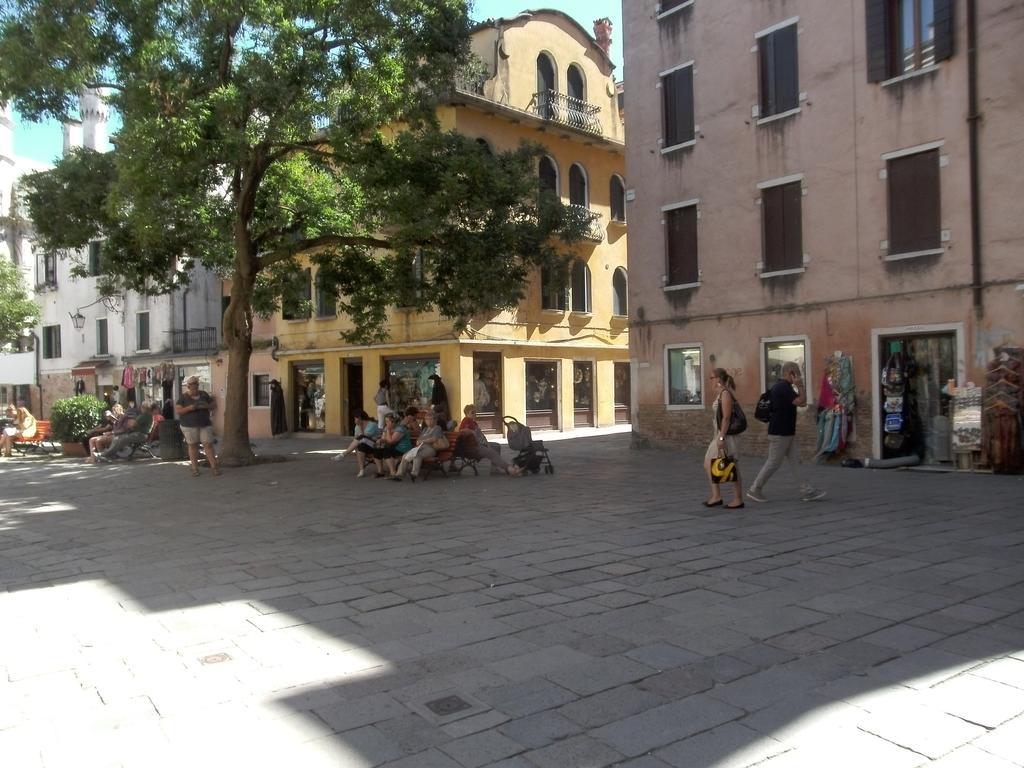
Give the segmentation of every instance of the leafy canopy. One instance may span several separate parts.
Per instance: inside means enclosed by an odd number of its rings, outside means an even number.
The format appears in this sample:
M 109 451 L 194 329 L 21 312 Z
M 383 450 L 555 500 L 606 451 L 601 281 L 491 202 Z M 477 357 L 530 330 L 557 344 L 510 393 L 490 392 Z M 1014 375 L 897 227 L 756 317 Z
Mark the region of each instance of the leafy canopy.
M 0 350 L 12 348 L 23 330 L 34 327 L 38 322 L 40 315 L 39 307 L 29 295 L 22 273 L 14 263 L 6 258 L 0 257 Z
M 531 269 L 561 262 L 551 235 L 576 236 L 583 227 L 554 200 L 538 198 L 535 169 L 536 146 L 494 155 L 469 138 L 437 130 L 434 111 L 460 72 L 470 67 L 466 3 L 453 0 L 204 3 L 66 0 L 23 0 L 11 3 L 3 17 L 0 50 L 0 92 L 12 94 L 25 116 L 67 118 L 75 112 L 81 86 L 103 87 L 124 124 L 109 155 L 82 150 L 70 154 L 54 170 L 25 180 L 42 247 L 66 252 L 103 236 L 104 288 L 164 293 L 185 282 L 198 261 L 247 286 L 243 312 L 270 313 L 294 288 L 302 254 L 314 256 L 324 284 L 355 323 L 352 340 L 379 340 L 389 304 L 436 310 L 457 321 L 483 309 L 515 306 Z M 385 141 L 380 128 L 400 122 L 404 130 Z

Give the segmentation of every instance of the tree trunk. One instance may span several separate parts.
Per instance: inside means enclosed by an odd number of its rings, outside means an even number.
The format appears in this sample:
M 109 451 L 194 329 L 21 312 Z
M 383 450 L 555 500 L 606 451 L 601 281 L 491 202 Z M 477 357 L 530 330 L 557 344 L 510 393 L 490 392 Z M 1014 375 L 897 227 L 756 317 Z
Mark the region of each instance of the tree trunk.
M 251 447 L 248 428 L 248 385 L 250 358 L 252 351 L 252 317 L 251 298 L 255 280 L 252 255 L 247 243 L 239 244 L 232 281 L 230 302 L 225 312 L 223 333 L 229 356 L 229 361 L 226 391 L 223 435 L 219 455 L 221 462 L 230 465 L 252 464 L 254 457 Z

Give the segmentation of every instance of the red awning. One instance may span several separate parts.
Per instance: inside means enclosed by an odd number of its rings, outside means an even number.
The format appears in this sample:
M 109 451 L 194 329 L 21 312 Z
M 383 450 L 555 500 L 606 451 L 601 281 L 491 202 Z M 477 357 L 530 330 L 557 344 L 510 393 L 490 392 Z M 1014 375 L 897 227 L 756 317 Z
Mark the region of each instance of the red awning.
M 78 363 L 71 371 L 71 377 L 91 376 L 96 375 L 97 368 L 109 365 L 107 360 L 88 360 Z

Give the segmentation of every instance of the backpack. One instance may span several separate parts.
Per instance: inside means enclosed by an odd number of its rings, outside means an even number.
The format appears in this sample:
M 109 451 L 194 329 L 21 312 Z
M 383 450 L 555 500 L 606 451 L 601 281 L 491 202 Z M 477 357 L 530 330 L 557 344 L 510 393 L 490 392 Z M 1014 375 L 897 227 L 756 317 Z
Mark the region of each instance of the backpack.
M 772 410 L 771 390 L 766 390 L 759 398 L 754 411 L 754 417 L 759 421 L 766 423 L 770 421 Z

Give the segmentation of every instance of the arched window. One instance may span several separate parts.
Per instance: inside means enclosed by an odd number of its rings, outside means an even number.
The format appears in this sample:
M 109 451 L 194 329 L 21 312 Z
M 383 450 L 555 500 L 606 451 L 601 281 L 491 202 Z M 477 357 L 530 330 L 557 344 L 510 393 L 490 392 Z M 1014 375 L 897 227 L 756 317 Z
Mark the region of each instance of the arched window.
M 572 265 L 571 280 L 571 307 L 573 312 L 591 313 L 591 281 L 590 270 L 584 262 L 578 260 Z
M 569 180 L 570 192 L 569 190 L 570 205 L 577 205 L 589 209 L 589 205 L 586 174 L 583 168 L 578 164 L 573 164 L 570 169 Z
M 557 285 L 551 270 L 545 267 L 541 273 L 541 308 L 547 310 L 565 311 L 566 307 L 566 291 L 564 285 Z
M 567 70 L 567 76 L 566 83 L 568 96 L 578 99 L 582 101 L 586 101 L 586 91 L 584 78 L 582 72 L 578 66 L 574 64 L 570 64 Z
M 476 141 L 480 148 L 488 154 L 493 155 L 493 151 L 490 145 L 486 139 L 482 138 L 477 138 Z
M 621 267 L 617 267 L 613 274 L 613 314 L 620 316 L 628 316 L 628 306 L 627 289 L 628 283 L 626 270 Z
M 539 167 L 539 179 L 540 189 L 549 191 L 557 197 L 559 197 L 557 169 L 553 160 L 549 157 L 545 155 L 540 158 Z
M 623 180 L 617 175 L 613 174 L 610 179 L 609 188 L 611 219 L 618 222 L 625 222 L 625 189 Z
M 549 120 L 553 115 L 553 106 L 551 99 L 556 91 L 555 64 L 547 53 L 540 53 L 537 59 L 537 95 L 536 99 L 538 115 Z

